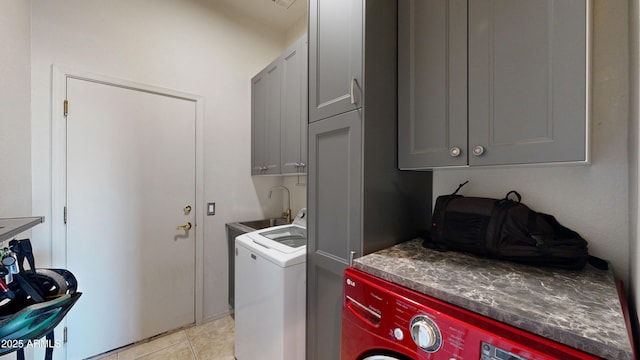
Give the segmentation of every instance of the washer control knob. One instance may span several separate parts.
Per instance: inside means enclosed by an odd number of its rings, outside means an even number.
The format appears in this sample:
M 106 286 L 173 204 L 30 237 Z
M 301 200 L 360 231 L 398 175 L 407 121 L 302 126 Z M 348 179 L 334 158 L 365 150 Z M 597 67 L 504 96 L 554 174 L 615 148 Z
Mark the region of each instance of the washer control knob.
M 398 341 L 402 341 L 404 339 L 404 335 L 403 331 L 399 328 L 395 328 L 393 332 L 394 336 Z
M 415 340 L 419 347 L 425 349 L 433 347 L 436 343 L 436 336 L 435 331 L 431 325 L 425 323 L 419 322 L 414 324 L 412 328 L 412 332 Z
M 420 315 L 413 318 L 410 324 L 410 330 L 412 338 L 418 347 L 427 352 L 436 352 L 440 347 L 442 342 L 441 339 L 441 335 L 438 327 L 431 319 L 425 316 Z

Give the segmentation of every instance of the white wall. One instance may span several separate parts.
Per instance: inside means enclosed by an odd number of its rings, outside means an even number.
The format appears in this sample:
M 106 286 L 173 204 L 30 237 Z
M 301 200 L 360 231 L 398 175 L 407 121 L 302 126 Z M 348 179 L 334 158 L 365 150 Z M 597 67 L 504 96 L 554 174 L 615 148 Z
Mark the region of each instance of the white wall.
M 291 203 L 292 215 L 294 218 L 302 208 L 306 208 L 307 194 L 307 176 L 287 176 L 283 178 L 283 185 L 287 187 L 290 191 L 291 195 Z M 282 205 L 286 207 L 286 203 Z M 282 201 L 286 201 L 286 197 L 285 199 Z
M 233 9 L 213 0 L 93 0 L 32 0 L 32 59 L 33 205 L 35 213 L 50 215 L 51 179 L 50 147 L 51 65 L 55 64 L 76 70 L 86 71 L 200 95 L 204 98 L 205 156 L 205 201 L 216 201 L 216 215 L 205 219 L 204 230 L 204 315 L 205 319 L 217 317 L 227 312 L 227 252 L 225 223 L 279 215 L 282 205 L 281 197 L 267 198 L 269 187 L 282 184 L 282 177 L 250 177 L 250 78 L 284 50 L 286 43 L 285 35 L 237 14 Z M 35 234 L 39 239 L 39 244 L 49 244 L 50 238 L 49 229 L 45 227 Z M 49 248 L 38 249 L 44 259 L 49 256 Z
M 31 166 L 30 81 L 31 77 L 30 68 L 31 5 L 30 1 L 20 0 L 2 0 L 0 4 L 0 43 L 2 47 L 0 54 L 0 218 L 9 217 L 32 216 L 31 197 Z M 15 353 L 0 357 L 4 359 L 15 359 Z
M 2 0 L 0 4 L 0 43 L 2 47 L 0 54 L 0 217 L 31 216 L 31 163 L 30 108 L 30 13 L 31 7 L 29 1 L 21 0 Z
M 594 1 L 593 22 L 592 105 L 592 164 L 588 166 L 550 166 L 484 169 L 442 170 L 434 172 L 434 202 L 436 196 L 453 192 L 460 183 L 470 180 L 460 193 L 471 196 L 502 197 L 510 190 L 517 190 L 523 197 L 523 202 L 535 210 L 554 215 L 560 223 L 580 233 L 589 243 L 589 253 L 611 261 L 616 275 L 628 284 L 629 275 L 628 164 L 627 142 L 628 120 L 628 10 L 626 1 Z
M 308 16 L 303 16 L 286 32 L 286 38 L 285 42 L 288 44 L 293 44 L 297 40 L 301 38 L 302 36 L 307 34 L 308 28 Z
M 630 225 L 630 249 L 629 253 L 630 263 L 630 296 L 629 303 L 634 306 L 636 313 L 633 322 L 637 326 L 637 312 L 640 307 L 640 267 L 638 261 L 640 257 L 640 248 L 637 237 L 640 233 L 640 216 L 638 211 L 639 191 L 638 161 L 640 157 L 640 128 L 639 124 L 640 114 L 640 5 L 638 0 L 630 0 L 629 5 L 629 26 L 630 30 L 629 47 L 630 52 L 629 75 L 630 84 L 629 105 L 629 141 L 629 162 L 630 166 L 629 189 L 630 209 L 629 213 Z

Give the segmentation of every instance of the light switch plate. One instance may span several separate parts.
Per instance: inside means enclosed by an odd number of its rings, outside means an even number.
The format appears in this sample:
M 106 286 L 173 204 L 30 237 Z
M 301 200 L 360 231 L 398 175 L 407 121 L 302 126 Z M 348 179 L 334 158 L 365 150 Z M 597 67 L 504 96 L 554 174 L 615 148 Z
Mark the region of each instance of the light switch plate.
M 215 202 L 210 202 L 212 203 L 207 203 L 207 216 L 210 216 L 215 215 Z

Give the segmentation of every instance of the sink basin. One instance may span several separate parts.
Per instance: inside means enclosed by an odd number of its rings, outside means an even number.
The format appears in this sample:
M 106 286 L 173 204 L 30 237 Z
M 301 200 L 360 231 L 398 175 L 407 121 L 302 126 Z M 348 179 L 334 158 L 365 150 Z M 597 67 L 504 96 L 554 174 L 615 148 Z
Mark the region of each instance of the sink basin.
M 285 219 L 281 218 L 275 218 L 270 219 L 265 219 L 249 221 L 240 222 L 240 224 L 244 225 L 253 229 L 258 230 L 270 227 L 281 225 L 286 225 L 287 223 Z

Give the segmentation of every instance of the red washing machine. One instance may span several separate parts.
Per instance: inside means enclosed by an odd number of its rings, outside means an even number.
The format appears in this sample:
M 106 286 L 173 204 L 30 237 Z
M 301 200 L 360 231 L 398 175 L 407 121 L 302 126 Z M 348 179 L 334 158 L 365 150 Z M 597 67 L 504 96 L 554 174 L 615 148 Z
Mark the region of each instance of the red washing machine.
M 341 360 L 420 360 L 424 359 L 445 360 L 478 359 L 483 360 L 587 360 L 600 358 L 510 326 L 375 277 L 353 268 L 348 268 L 345 273 L 342 325 Z

